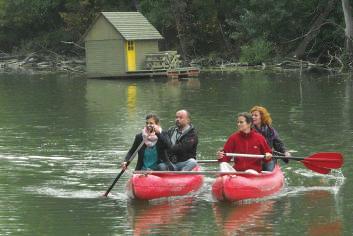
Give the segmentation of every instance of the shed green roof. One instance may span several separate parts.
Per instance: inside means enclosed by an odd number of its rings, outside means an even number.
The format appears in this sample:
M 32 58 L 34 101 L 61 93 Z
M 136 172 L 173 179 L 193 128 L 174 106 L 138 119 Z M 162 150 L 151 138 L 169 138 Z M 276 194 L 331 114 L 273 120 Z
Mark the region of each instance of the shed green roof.
M 137 40 L 158 39 L 164 39 L 161 35 L 149 21 L 139 12 L 102 12 L 102 14 L 112 25 L 126 40 Z

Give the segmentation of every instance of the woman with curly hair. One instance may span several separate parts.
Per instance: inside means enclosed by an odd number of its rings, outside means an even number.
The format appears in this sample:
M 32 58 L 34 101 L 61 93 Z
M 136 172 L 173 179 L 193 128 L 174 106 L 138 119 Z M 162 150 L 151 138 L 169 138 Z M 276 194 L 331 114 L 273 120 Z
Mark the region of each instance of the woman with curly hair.
M 253 127 L 256 131 L 264 136 L 269 146 L 274 150 L 274 154 L 288 156 L 286 157 L 290 157 L 290 154 L 286 149 L 284 144 L 280 138 L 276 130 L 271 126 L 272 124 L 272 119 L 270 115 L 270 114 L 265 107 L 259 106 L 255 106 L 249 111 L 252 115 L 253 121 Z M 270 162 L 264 163 L 263 169 L 265 170 L 272 171 L 275 165 L 275 159 L 271 159 L 273 160 Z M 288 163 L 288 159 L 282 159 L 287 163 Z

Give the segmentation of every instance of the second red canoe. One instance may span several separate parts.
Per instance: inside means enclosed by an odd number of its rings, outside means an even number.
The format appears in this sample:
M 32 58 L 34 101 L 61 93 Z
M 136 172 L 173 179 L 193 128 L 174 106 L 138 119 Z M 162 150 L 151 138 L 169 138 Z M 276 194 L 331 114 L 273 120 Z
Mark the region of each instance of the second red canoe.
M 280 191 L 283 186 L 284 182 L 284 176 L 278 164 L 272 172 L 262 172 L 258 174 L 246 173 L 222 175 L 217 177 L 215 182 L 212 187 L 212 193 L 215 198 L 220 201 L 238 201 L 247 199 L 262 198 L 271 195 Z

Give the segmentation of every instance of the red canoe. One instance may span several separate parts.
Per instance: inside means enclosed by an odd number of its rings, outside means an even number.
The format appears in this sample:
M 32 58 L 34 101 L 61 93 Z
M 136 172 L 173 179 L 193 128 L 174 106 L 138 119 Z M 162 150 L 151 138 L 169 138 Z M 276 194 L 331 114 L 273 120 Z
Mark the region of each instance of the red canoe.
M 193 175 L 173 174 L 153 173 L 151 174 L 133 174 L 132 178 L 128 181 L 127 186 L 127 190 L 129 195 L 133 198 L 144 200 L 149 200 L 159 198 L 185 195 L 193 191 L 197 191 L 201 187 L 203 183 L 203 175 Z M 194 171 L 199 171 L 200 167 L 198 166 L 194 168 Z
M 212 193 L 215 198 L 220 201 L 237 201 L 247 199 L 261 198 L 267 196 L 271 195 L 281 190 L 284 183 L 284 177 L 283 173 L 277 164 L 275 168 L 272 172 L 262 172 L 257 175 L 250 173 L 244 173 L 233 175 L 226 175 L 218 176 L 215 182 L 212 187 Z

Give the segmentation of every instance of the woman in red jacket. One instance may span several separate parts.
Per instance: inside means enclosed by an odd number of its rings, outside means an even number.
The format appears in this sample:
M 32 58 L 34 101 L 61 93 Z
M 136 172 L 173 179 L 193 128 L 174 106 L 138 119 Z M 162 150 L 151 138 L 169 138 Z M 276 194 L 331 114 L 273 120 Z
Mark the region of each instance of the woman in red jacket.
M 224 145 L 223 149 L 217 153 L 219 162 L 231 162 L 232 157 L 224 155 L 227 153 L 252 154 L 266 155 L 263 159 L 256 158 L 242 157 L 234 157 L 234 164 L 233 168 L 238 171 L 244 171 L 250 169 L 252 169 L 258 172 L 262 171 L 262 162 L 269 162 L 272 158 L 272 151 L 265 139 L 262 135 L 251 129 L 253 119 L 251 114 L 245 112 L 243 113 L 239 113 L 237 117 L 237 121 L 238 131 L 232 134 L 228 139 Z

